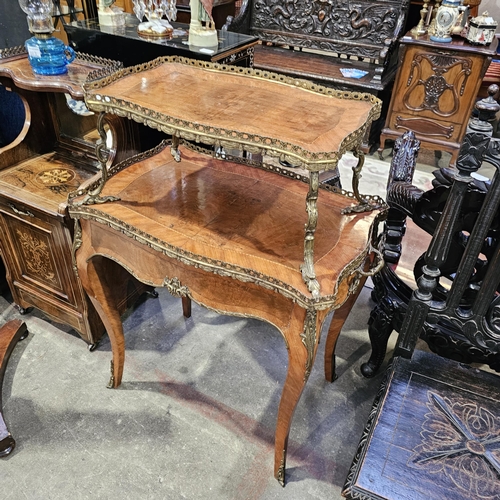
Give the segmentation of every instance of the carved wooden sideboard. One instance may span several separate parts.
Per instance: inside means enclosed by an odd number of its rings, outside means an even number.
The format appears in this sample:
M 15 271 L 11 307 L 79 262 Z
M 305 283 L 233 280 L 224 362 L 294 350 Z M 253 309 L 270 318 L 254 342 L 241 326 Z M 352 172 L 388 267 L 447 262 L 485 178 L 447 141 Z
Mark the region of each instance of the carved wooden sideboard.
M 5 127 L 9 132 L 8 141 L 0 143 L 0 252 L 5 264 L 7 279 L 14 301 L 23 314 L 27 308 L 34 306 L 58 322 L 72 326 L 92 348 L 104 332 L 104 326 L 74 273 L 71 253 L 73 225 L 68 216 L 66 204 L 68 193 L 96 174 L 99 163 L 95 153 L 95 144 L 99 137 L 96 130 L 96 115 L 83 108 L 83 84 L 90 73 L 98 75 L 106 66 L 119 67 L 111 61 L 79 54 L 76 60 L 68 66 L 68 73 L 57 77 L 37 76 L 32 71 L 23 48 L 1 51 L 0 56 L 0 88 L 5 99 L 0 102 Z M 109 161 L 120 160 L 120 155 L 138 152 L 133 127 L 111 120 L 106 123 L 107 130 L 115 139 L 115 145 L 128 144 L 117 153 L 111 151 Z M 124 286 L 129 280 L 127 273 L 117 266 L 115 279 Z M 130 289 L 130 300 L 142 290 L 143 286 Z M 119 306 L 125 308 L 126 300 L 125 296 Z
M 117 261 L 147 285 L 164 286 L 175 296 L 193 300 L 219 312 L 262 319 L 278 327 L 284 338 L 289 354 L 289 364 L 278 413 L 275 443 L 275 476 L 284 485 L 286 450 L 292 416 L 313 366 L 322 324 L 330 310 L 338 310 L 325 343 L 325 374 L 330 381 L 333 377 L 333 352 L 338 334 L 371 264 L 377 270 L 372 251 L 374 224 L 385 205 L 378 197 L 361 197 L 356 186 L 363 160 L 359 145 L 370 123 L 380 113 L 380 101 L 372 95 L 315 88 L 313 83 L 247 68 L 223 66 L 171 56 L 123 70 L 86 86 L 86 103 L 92 110 L 130 118 L 173 136 L 172 145 L 164 144 L 111 167 L 108 178 L 98 176 L 70 195 L 69 214 L 77 221 L 75 233 L 76 262 L 80 279 L 106 325 L 111 340 L 113 355 L 111 387 L 119 386 L 122 378 L 125 354 L 123 326 L 113 297 L 114 283 L 108 278 L 107 265 Z M 360 157 L 351 193 L 319 183 L 320 172 L 334 168 L 345 151 L 352 151 Z M 240 156 L 220 158 L 193 142 L 264 155 L 265 162 Z M 281 167 L 277 160 L 299 163 L 309 176 Z
M 455 164 L 460 146 L 484 75 L 492 58 L 496 54 L 497 38 L 488 47 L 472 46 L 465 39 L 454 37 L 451 43 L 432 42 L 428 35 L 414 37 L 409 33 L 401 39 L 399 68 L 394 87 L 385 126 L 381 134 L 380 155 L 388 138 L 395 139 L 408 130 L 414 131 L 422 146 L 429 149 L 452 153 L 451 164 Z

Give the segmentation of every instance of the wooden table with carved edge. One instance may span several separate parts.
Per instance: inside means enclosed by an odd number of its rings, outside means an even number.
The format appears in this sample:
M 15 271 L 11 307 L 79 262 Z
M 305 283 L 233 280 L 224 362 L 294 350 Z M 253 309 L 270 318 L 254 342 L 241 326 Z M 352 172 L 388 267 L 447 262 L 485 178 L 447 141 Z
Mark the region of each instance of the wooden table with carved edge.
M 367 128 L 380 111 L 380 100 L 369 94 L 342 92 L 268 72 L 170 57 L 120 71 L 87 85 L 85 100 L 89 109 L 129 118 L 172 135 L 172 141 L 111 167 L 69 196 L 69 215 L 75 219 L 75 266 L 85 288 L 107 328 L 113 351 L 111 387 L 117 387 L 121 382 L 125 353 L 123 329 L 119 313 L 113 301 L 113 284 L 106 276 L 106 263 L 109 259 L 122 265 L 141 281 L 152 286 L 165 286 L 173 295 L 191 299 L 218 312 L 265 320 L 277 327 L 284 337 L 290 359 L 278 412 L 275 446 L 275 476 L 284 486 L 286 447 L 292 416 L 314 363 L 322 325 L 329 311 L 338 310 L 326 340 L 325 375 L 333 380 L 334 348 L 340 329 L 367 275 L 378 270 L 372 248 L 374 228 L 385 208 L 384 202 L 376 196 L 360 197 L 357 186 L 364 157 L 358 148 Z M 360 159 L 352 177 L 354 194 L 319 183 L 319 172 L 334 168 L 345 151 L 353 151 Z M 270 155 L 300 165 L 309 172 L 309 178 L 283 168 L 238 157 L 217 158 L 193 142 Z

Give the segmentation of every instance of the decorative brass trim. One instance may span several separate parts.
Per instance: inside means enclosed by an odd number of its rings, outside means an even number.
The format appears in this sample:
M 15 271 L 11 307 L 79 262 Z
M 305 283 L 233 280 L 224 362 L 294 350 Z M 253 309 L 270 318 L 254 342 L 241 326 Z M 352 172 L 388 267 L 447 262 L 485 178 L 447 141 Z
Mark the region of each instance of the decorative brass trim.
M 306 316 L 304 324 L 304 331 L 300 335 L 302 342 L 305 347 L 307 351 L 307 357 L 305 365 L 304 384 L 306 383 L 310 375 L 312 369 L 314 358 L 314 351 L 316 343 L 317 337 L 316 324 L 317 314 L 317 310 L 307 309 Z
M 172 138 L 171 149 L 171 153 L 176 162 L 180 162 L 181 160 L 181 154 L 179 150 L 180 141 L 179 137 L 174 135 Z
M 310 172 L 309 190 L 306 199 L 306 211 L 308 215 L 308 219 L 305 230 L 304 251 L 304 264 L 300 265 L 303 279 L 307 285 L 309 290 L 314 298 L 318 298 L 320 294 L 320 286 L 316 278 L 314 267 L 314 236 L 317 225 L 318 213 L 317 205 L 319 181 L 319 172 Z
M 108 226 L 114 230 L 118 231 L 140 243 L 148 246 L 154 250 L 190 266 L 194 266 L 211 273 L 233 278 L 243 282 L 253 283 L 283 295 L 306 309 L 323 310 L 341 306 L 335 303 L 339 285 L 350 276 L 355 273 L 366 258 L 370 248 L 370 244 L 368 240 L 365 250 L 355 259 L 349 263 L 340 273 L 334 287 L 333 294 L 312 298 L 306 296 L 293 287 L 281 281 L 253 270 L 201 256 L 176 247 L 122 222 L 122 221 L 89 206 L 69 205 L 68 209 L 71 218 L 91 220 Z
M 110 373 L 111 371 L 110 379 L 108 383 L 107 388 L 114 388 L 115 379 L 114 374 L 114 364 L 113 360 L 111 360 L 110 365 Z
M 307 297 L 288 284 L 252 270 L 200 256 L 175 247 L 124 223 L 120 220 L 93 208 L 80 206 L 76 209 L 69 205 L 68 209 L 71 217 L 77 219 L 93 220 L 120 232 L 153 249 L 187 265 L 192 265 L 209 272 L 233 278 L 243 282 L 251 282 L 285 296 L 306 309 L 313 308 L 318 311 L 332 308 L 334 304 L 338 309 L 345 301 L 335 304 L 338 290 L 341 284 L 352 276 L 359 276 L 359 270 L 364 263 L 372 247 L 372 241 L 378 225 L 386 216 L 386 211 L 377 214 L 374 222 L 371 226 L 366 248 L 358 257 L 346 265 L 336 280 L 332 294 L 323 296 L 316 299 Z
M 286 156 L 298 162 L 305 168 L 312 171 L 335 168 L 339 159 L 346 151 L 355 149 L 360 143 L 369 124 L 381 114 L 381 101 L 372 94 L 367 93 L 337 90 L 310 82 L 263 70 L 189 59 L 178 56 L 164 56 L 144 64 L 125 68 L 103 78 L 84 84 L 86 105 L 91 111 L 106 112 L 119 115 L 162 131 L 167 134 L 181 137 L 185 139 L 230 149 L 244 149 L 250 152 L 260 153 L 264 152 L 277 157 Z M 142 106 L 99 93 L 99 90 L 123 77 L 155 68 L 165 63 L 178 63 L 196 67 L 209 71 L 228 73 L 278 82 L 292 87 L 301 88 L 317 94 L 331 96 L 341 99 L 349 99 L 370 102 L 372 106 L 365 124 L 345 138 L 337 151 L 313 153 L 298 146 L 273 138 L 214 127 L 197 123 L 195 129 L 191 122 L 156 112 Z
M 283 488 L 285 485 L 285 473 L 286 453 L 286 449 L 284 449 L 282 458 L 280 462 L 280 465 L 277 472 L 276 478 Z
M 342 214 L 357 213 L 372 211 L 376 209 L 381 209 L 386 204 L 380 197 L 376 200 L 372 197 L 365 197 L 360 194 L 359 189 L 359 182 L 361 178 L 361 171 L 364 164 L 365 156 L 361 149 L 357 148 L 353 151 L 353 155 L 358 159 L 357 165 L 352 168 L 353 173 L 352 184 L 354 196 L 358 202 L 358 205 L 345 207 L 341 212 Z
M 99 168 L 101 173 L 101 177 L 96 187 L 92 190 L 87 190 L 87 193 L 83 199 L 78 202 L 74 202 L 75 205 L 81 204 L 86 205 L 99 204 L 111 201 L 117 201 L 121 198 L 114 196 L 100 196 L 101 193 L 108 179 L 108 168 L 107 164 L 109 157 L 109 151 L 106 146 L 106 142 L 107 136 L 106 131 L 104 128 L 104 113 L 100 113 L 97 122 L 97 129 L 101 138 L 96 143 L 96 157 L 100 164 Z
M 82 231 L 80 221 L 77 217 L 74 220 L 74 233 L 72 247 L 72 258 L 73 270 L 78 277 L 78 268 L 76 258 L 76 253 L 81 246 L 83 242 L 82 237 Z
M 9 202 L 7 204 L 10 209 L 15 213 L 18 215 L 24 216 L 26 217 L 35 218 L 35 215 L 30 211 L 26 209 L 20 209 L 16 207 L 13 203 Z
M 306 183 L 310 183 L 310 178 L 301 174 L 296 171 L 278 165 L 270 164 L 248 159 L 243 157 L 235 156 L 226 153 L 224 158 L 218 157 L 218 158 L 233 162 L 242 164 L 267 171 L 275 173 L 282 176 Z M 388 207 L 384 199 L 376 195 L 360 194 L 358 191 L 358 196 L 360 197 L 370 205 L 369 210 L 361 210 L 364 211 L 369 211 L 377 209 L 384 210 Z M 355 193 L 320 181 L 319 188 L 331 192 L 336 193 L 352 200 L 358 199 Z M 189 142 L 183 142 L 185 146 L 198 152 L 214 156 L 213 150 L 196 146 Z M 349 207 L 344 209 L 343 213 L 348 213 L 355 212 L 354 207 Z
M 186 297 L 186 296 L 190 297 L 190 292 L 187 286 L 181 285 L 180 281 L 177 277 L 171 278 L 166 277 L 163 282 L 163 285 L 171 295 L 178 298 L 181 297 Z
M 111 73 L 123 68 L 123 62 L 109 59 L 81 52 L 76 52 L 76 59 L 83 62 L 98 65 L 103 67 L 92 71 L 87 75 L 86 81 L 91 81 L 95 80 L 100 79 Z
M 0 50 L 0 60 L 16 57 L 22 55 L 24 55 L 23 56 L 27 54 L 26 48 L 23 46 L 17 46 L 13 47 L 1 49 Z

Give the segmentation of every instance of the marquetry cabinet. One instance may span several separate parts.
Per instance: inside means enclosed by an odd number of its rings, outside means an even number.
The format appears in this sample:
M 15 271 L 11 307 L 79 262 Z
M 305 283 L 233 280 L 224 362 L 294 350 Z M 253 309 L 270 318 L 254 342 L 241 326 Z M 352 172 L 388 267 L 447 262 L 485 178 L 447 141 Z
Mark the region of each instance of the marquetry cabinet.
M 455 164 L 459 149 L 484 75 L 495 52 L 497 44 L 496 38 L 489 47 L 470 45 L 464 38 L 454 37 L 451 43 L 433 42 L 428 35 L 414 37 L 409 33 L 401 39 L 399 65 L 385 126 L 382 131 L 379 153 L 383 150 L 386 139 L 395 139 L 408 130 L 413 130 L 424 148 L 439 151 L 447 151 L 452 154 L 451 164 Z
M 96 131 L 96 115 L 88 111 L 83 104 L 83 84 L 91 73 L 101 74 L 107 67 L 119 67 L 111 61 L 80 55 L 69 66 L 68 74 L 56 77 L 37 76 L 32 73 L 26 54 L 20 49 L 8 49 L 0 52 L 0 141 L 0 251 L 6 270 L 6 277 L 15 303 L 23 314 L 30 307 L 36 307 L 56 321 L 73 327 L 90 346 L 94 346 L 104 332 L 103 324 L 84 291 L 74 268 L 72 256 L 73 224 L 68 217 L 66 205 L 68 194 L 96 174 L 99 163 L 95 154 L 95 144 L 99 137 Z M 126 142 L 129 153 L 136 153 L 135 134 L 128 120 L 121 128 L 121 121 L 110 122 L 105 126 L 111 142 L 120 140 Z M 127 288 L 124 283 L 124 304 L 141 290 Z M 128 280 L 128 276 L 118 266 L 114 278 L 118 284 Z M 116 159 L 112 147 L 108 163 Z

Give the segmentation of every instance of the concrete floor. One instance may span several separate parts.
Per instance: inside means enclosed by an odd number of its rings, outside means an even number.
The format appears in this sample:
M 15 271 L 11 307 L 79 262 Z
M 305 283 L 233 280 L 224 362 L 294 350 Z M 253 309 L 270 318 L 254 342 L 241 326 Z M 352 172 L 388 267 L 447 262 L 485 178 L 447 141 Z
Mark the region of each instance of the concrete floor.
M 109 339 L 105 336 L 97 350 L 89 352 L 84 342 L 70 328 L 51 322 L 35 310 L 23 317 L 29 329 L 29 337 L 17 345 L 8 364 L 3 387 L 4 418 L 17 444 L 12 454 L 0 460 L 0 481 L 3 500 L 26 499 L 204 499 L 208 500 L 279 499 L 338 499 L 382 375 L 370 380 L 362 378 L 358 368 L 369 352 L 366 324 L 370 308 L 370 289 L 365 287 L 349 318 L 338 344 L 338 380 L 330 385 L 323 378 L 323 343 L 295 414 L 290 437 L 285 489 L 273 477 L 273 446 L 276 414 L 287 365 L 287 353 L 280 333 L 272 326 L 256 320 L 222 316 L 194 304 L 191 319 L 182 318 L 180 300 L 159 289 L 159 298 L 144 298 L 124 318 L 127 352 L 123 383 L 119 389 L 107 389 L 111 354 Z M 1 323 L 20 316 L 7 297 L 0 297 Z

